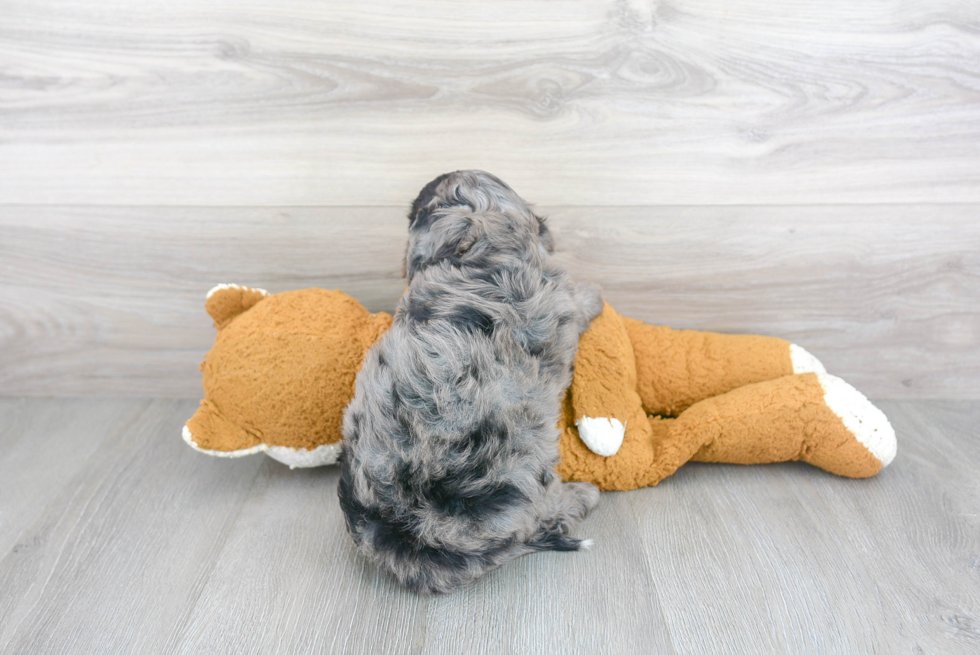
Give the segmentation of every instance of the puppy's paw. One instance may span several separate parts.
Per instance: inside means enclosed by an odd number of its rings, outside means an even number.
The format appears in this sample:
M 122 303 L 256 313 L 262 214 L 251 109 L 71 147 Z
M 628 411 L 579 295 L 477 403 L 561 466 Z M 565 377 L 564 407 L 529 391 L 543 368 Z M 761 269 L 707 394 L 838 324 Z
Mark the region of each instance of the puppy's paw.
M 573 482 L 565 484 L 566 493 L 573 499 L 575 513 L 579 518 L 583 517 L 598 504 L 600 493 L 598 488 L 593 484 L 586 482 Z

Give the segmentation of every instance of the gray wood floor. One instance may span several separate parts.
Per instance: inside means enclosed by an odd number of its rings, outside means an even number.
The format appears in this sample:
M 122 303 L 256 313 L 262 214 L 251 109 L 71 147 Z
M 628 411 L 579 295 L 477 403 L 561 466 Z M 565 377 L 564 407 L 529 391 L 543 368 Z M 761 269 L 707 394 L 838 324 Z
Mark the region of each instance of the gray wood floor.
M 845 480 L 799 464 L 750 467 L 691 464 L 657 488 L 606 495 L 578 532 L 596 539 L 596 548 L 583 554 L 537 554 L 508 565 L 471 588 L 446 597 L 420 598 L 402 590 L 355 555 L 336 502 L 336 468 L 294 471 L 261 456 L 228 462 L 193 453 L 179 438 L 179 427 L 195 406 L 191 401 L 0 399 L 0 651 L 7 653 L 174 652 L 201 653 L 407 652 L 802 653 L 976 653 L 980 647 L 980 483 L 980 402 L 888 401 L 880 403 L 895 424 L 901 449 L 895 463 L 875 479 Z

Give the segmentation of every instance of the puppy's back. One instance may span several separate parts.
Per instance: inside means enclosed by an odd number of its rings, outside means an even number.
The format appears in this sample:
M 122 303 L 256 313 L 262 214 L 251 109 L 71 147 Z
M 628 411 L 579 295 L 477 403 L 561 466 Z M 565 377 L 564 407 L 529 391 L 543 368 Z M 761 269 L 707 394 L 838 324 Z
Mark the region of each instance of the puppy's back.
M 529 210 L 472 212 L 468 207 L 450 205 L 433 209 L 413 224 L 407 258 L 410 286 L 399 305 L 392 328 L 368 353 L 344 420 L 345 445 L 339 493 L 348 528 L 359 548 L 410 588 L 425 592 L 446 592 L 471 581 L 511 559 L 536 550 L 576 550 L 582 542 L 565 536 L 570 525 L 596 503 L 597 491 L 589 484 L 561 484 L 554 472 L 558 451 L 557 414 L 581 333 L 602 306 L 597 295 L 583 308 L 566 273 L 550 260 L 541 241 L 544 228 Z M 470 196 L 450 184 L 448 194 L 460 202 Z M 494 195 L 482 188 L 470 194 L 482 203 Z

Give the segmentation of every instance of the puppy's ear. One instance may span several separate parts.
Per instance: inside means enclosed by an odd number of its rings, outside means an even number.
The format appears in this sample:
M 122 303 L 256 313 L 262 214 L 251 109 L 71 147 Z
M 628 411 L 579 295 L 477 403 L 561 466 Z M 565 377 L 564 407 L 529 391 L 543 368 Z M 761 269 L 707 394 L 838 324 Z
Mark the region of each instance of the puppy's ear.
M 444 259 L 457 259 L 465 255 L 472 247 L 477 239 L 474 228 L 472 223 L 467 222 L 467 228 L 460 233 L 452 235 L 452 237 L 443 242 L 436 252 L 432 259 L 433 263 L 437 262 Z
M 410 228 L 417 229 L 423 229 L 428 226 L 432 209 L 430 205 L 437 196 L 439 185 L 452 174 L 446 173 L 432 180 L 421 190 L 419 194 L 413 202 L 409 212 L 409 218 Z
M 446 215 L 443 209 L 443 217 L 431 223 L 429 229 L 410 233 L 409 245 L 406 255 L 406 272 L 409 280 L 419 271 L 432 265 L 445 261 L 454 262 L 464 257 L 478 239 L 478 229 L 469 217 Z
M 535 214 L 534 216 L 538 223 L 538 237 L 542 246 L 549 254 L 553 254 L 555 245 L 553 236 L 546 223 L 546 217 L 539 216 Z

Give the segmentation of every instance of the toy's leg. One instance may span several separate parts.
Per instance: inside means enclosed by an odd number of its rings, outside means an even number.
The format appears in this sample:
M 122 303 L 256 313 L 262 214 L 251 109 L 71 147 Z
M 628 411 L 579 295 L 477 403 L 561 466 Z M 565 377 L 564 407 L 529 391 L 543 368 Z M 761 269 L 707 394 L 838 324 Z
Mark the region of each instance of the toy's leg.
M 213 403 L 207 400 L 202 400 L 198 409 L 185 425 L 182 432 L 184 440 L 195 449 L 212 455 L 224 457 L 237 457 L 265 451 L 265 446 L 257 436 L 248 432 L 225 418 Z
M 642 408 L 628 417 L 622 446 L 614 456 L 604 457 L 589 450 L 571 425 L 574 411 L 570 398 L 566 400 L 564 417 L 561 422 L 560 459 L 557 470 L 564 480 L 590 481 L 603 490 L 628 490 L 657 484 L 688 461 L 751 464 L 801 460 L 838 475 L 850 477 L 870 477 L 893 460 L 896 450 L 895 433 L 883 413 L 849 384 L 831 375 L 807 373 L 755 383 L 697 403 L 675 419 L 643 415 Z
M 583 428 L 574 428 L 574 408 L 569 394 L 564 406 L 564 414 L 559 424 L 561 433 L 559 445 L 560 460 L 557 465 L 557 473 L 566 481 L 582 481 L 591 482 L 602 490 L 629 490 L 657 483 L 657 471 L 654 466 L 655 440 L 673 420 L 649 421 L 638 401 L 633 413 L 623 417 L 624 434 L 621 445 L 614 455 L 605 456 L 594 453 L 580 437 Z M 690 453 L 696 452 L 701 444 L 697 444 Z
M 693 461 L 750 464 L 802 460 L 834 474 L 856 478 L 872 476 L 892 461 L 896 452 L 895 433 L 884 414 L 855 389 L 841 379 L 825 374 L 808 373 L 752 384 L 696 404 L 685 412 L 673 423 L 671 441 L 689 433 L 699 435 L 705 445 L 693 457 Z
M 648 325 L 625 317 L 623 321 L 633 346 L 638 380 L 637 388 L 647 414 L 677 416 L 696 403 L 752 383 L 775 379 L 789 374 L 811 372 L 824 373 L 825 369 L 819 361 L 803 349 L 783 339 L 752 335 L 729 335 Z
M 271 445 L 265 444 L 256 436 L 227 420 L 213 404 L 204 399 L 195 415 L 183 427 L 182 434 L 184 441 L 194 449 L 213 456 L 229 458 L 235 458 L 263 452 L 270 457 L 292 468 L 308 468 L 336 463 L 342 448 L 341 442 L 320 445 L 311 449 Z
M 664 476 L 657 462 L 678 460 L 684 463 L 705 443 L 698 434 L 682 435 L 680 439 L 667 439 L 672 420 L 648 420 L 637 391 L 636 364 L 631 343 L 622 319 L 610 306 L 606 305 L 581 338 L 575 365 L 575 376 L 564 405 L 564 413 L 559 425 L 561 432 L 558 472 L 565 481 L 589 481 L 604 490 L 628 490 L 655 484 Z M 685 442 L 686 437 L 694 438 L 697 442 Z
M 643 410 L 636 388 L 636 368 L 632 347 L 621 317 L 606 303 L 601 312 L 592 322 L 580 339 L 573 380 L 570 391 L 573 408 L 573 420 L 584 443 L 594 453 L 604 456 L 614 455 L 620 448 L 630 416 Z

